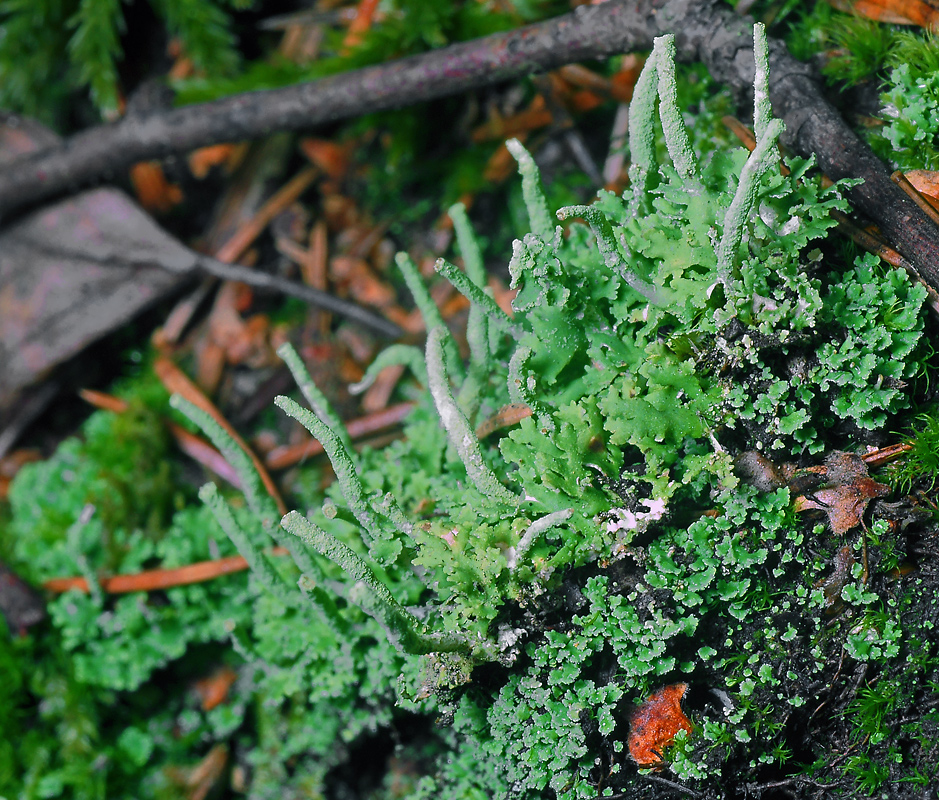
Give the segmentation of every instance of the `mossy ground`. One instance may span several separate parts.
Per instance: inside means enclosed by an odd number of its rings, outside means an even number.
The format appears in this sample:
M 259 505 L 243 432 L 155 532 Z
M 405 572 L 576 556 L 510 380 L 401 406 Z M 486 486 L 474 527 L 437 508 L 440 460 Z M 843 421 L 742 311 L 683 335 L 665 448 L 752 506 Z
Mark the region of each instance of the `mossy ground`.
M 517 147 L 524 182 L 516 203 L 531 233 L 518 241 L 507 272 L 519 290 L 512 321 L 476 297 L 466 365 L 441 327 L 415 362 L 430 374 L 433 395 L 410 388 L 418 403 L 401 442 L 343 459 L 341 437 L 331 453 L 340 480 L 323 493 L 317 477 L 297 480 L 291 501 L 309 516 L 309 547 L 254 573 L 147 595 L 66 594 L 50 603 L 52 623 L 28 639 L 0 641 L 8 681 L 1 696 L 0 792 L 25 797 L 176 797 L 191 791 L 195 767 L 223 747 L 231 760 L 219 791 L 256 797 L 661 798 L 681 796 L 918 797 L 937 782 L 939 651 L 934 635 L 939 588 L 934 447 L 935 358 L 922 293 L 904 274 L 823 241 L 843 200 L 794 159 L 788 180 L 768 162 L 753 179 L 759 205 L 744 214 L 730 212 L 748 154 L 712 149 L 713 111 L 682 140 L 684 101 L 671 105 L 662 98 L 666 134 L 647 148 L 646 176 L 626 192 L 565 213 L 588 219 L 556 233 L 533 162 Z M 170 567 L 235 552 L 230 540 L 169 463 L 166 435 L 154 421 L 167 407 L 143 385 L 134 413 L 121 419 L 99 414 L 49 462 L 26 469 L 17 479 L 4 550 L 34 582 L 70 572 L 133 572 L 156 563 Z M 662 770 L 642 771 L 627 757 L 631 712 L 653 689 L 686 682 L 685 709 L 694 729 L 664 752 Z M 246 477 L 247 504 L 236 492 L 214 497 L 212 511 L 229 508 L 238 546 L 255 556 L 280 532 Z M 906 459 L 869 475 L 846 456 L 908 436 L 910 424 L 922 431 Z M 472 428 L 510 401 L 530 404 L 534 414 L 471 451 Z M 191 683 L 220 662 L 238 671 L 227 704 L 202 708 Z M 741 454 L 758 447 L 773 463 L 754 487 L 734 473 Z M 420 657 L 412 651 L 445 639 L 455 651 Z M 418 304 L 429 303 L 405 258 L 402 265 Z M 458 242 L 472 282 L 472 235 Z M 88 525 L 75 523 L 88 501 L 102 510 Z

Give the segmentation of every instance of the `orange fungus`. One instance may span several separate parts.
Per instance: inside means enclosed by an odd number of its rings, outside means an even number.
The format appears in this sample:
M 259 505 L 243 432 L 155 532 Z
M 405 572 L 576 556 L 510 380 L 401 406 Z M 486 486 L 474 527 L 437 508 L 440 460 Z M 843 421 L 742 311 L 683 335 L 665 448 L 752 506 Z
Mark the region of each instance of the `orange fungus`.
M 630 756 L 640 767 L 649 767 L 662 763 L 662 750 L 673 742 L 675 735 L 680 731 L 692 732 L 692 726 L 682 710 L 680 702 L 689 687 L 684 682 L 663 687 L 654 693 L 633 711 L 630 721 L 630 731 L 628 744 Z

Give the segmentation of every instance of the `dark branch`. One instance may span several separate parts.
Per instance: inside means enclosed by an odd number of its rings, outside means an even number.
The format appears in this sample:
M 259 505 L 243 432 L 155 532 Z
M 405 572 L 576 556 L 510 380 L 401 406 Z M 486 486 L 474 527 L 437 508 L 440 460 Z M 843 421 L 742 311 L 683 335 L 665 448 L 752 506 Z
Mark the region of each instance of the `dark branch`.
M 131 118 L 78 134 L 61 145 L 31 156 L 0 171 L 0 220 L 24 207 L 112 175 L 141 160 L 153 159 L 214 143 L 255 138 L 275 131 L 305 129 L 369 112 L 400 107 L 505 81 L 579 60 L 593 59 L 650 47 L 655 36 L 674 31 L 682 59 L 704 62 L 714 78 L 745 94 L 753 81 L 752 23 L 716 0 L 611 0 L 545 22 L 393 62 L 283 89 L 249 93 L 143 118 Z M 885 237 L 917 268 L 928 283 L 939 289 L 939 230 L 891 179 L 885 166 L 851 130 L 824 97 L 808 66 L 794 60 L 781 42 L 772 41 L 770 55 L 771 97 L 776 115 L 786 123 L 785 142 L 800 155 L 817 155 L 819 165 L 831 178 L 862 177 L 865 183 L 849 192 L 855 206 L 879 225 Z
M 0 220 L 15 210 L 119 172 L 137 162 L 183 152 L 214 143 L 239 141 L 264 136 L 276 131 L 306 129 L 375 111 L 398 108 L 555 68 L 572 61 L 610 56 L 642 47 L 649 33 L 629 4 L 613 2 L 597 7 L 589 7 L 545 22 L 395 61 L 277 90 L 258 91 L 142 117 L 127 117 L 115 124 L 98 127 L 73 136 L 58 147 L 42 151 L 0 172 Z
M 235 264 L 228 264 L 206 256 L 195 254 L 196 258 L 196 266 L 200 271 L 223 280 L 238 281 L 259 288 L 272 290 L 304 301 L 314 306 L 342 316 L 371 329 L 382 336 L 395 339 L 401 336 L 403 332 L 396 324 L 354 303 L 287 278 Z

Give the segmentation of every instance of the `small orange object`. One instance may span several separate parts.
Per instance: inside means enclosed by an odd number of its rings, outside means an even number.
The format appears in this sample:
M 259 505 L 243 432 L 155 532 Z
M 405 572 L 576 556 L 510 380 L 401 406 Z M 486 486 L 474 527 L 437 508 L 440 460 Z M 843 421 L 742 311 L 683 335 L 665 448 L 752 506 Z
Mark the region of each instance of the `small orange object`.
M 183 193 L 179 186 L 168 182 L 160 164 L 156 161 L 135 163 L 130 170 L 130 179 L 139 202 L 149 212 L 164 214 L 183 201 Z
M 630 756 L 641 767 L 654 767 L 662 762 L 661 751 L 673 742 L 675 735 L 682 730 L 691 733 L 692 727 L 681 707 L 681 700 L 689 687 L 686 683 L 678 683 L 663 687 L 655 692 L 634 711 L 630 720 L 630 731 L 628 744 Z
M 225 143 L 200 148 L 189 154 L 188 161 L 190 172 L 196 179 L 201 180 L 207 177 L 212 168 L 216 166 L 226 166 L 226 171 L 230 172 L 230 166 L 236 152 L 236 145 Z
M 225 702 L 231 687 L 237 678 L 237 673 L 231 668 L 227 666 L 222 666 L 206 677 L 195 682 L 194 688 L 201 701 L 201 706 L 204 711 L 209 711 Z
M 934 31 L 939 27 L 939 10 L 934 3 L 927 0 L 829 0 L 830 4 L 838 10 L 862 16 L 883 23 L 906 25 L 916 25 Z

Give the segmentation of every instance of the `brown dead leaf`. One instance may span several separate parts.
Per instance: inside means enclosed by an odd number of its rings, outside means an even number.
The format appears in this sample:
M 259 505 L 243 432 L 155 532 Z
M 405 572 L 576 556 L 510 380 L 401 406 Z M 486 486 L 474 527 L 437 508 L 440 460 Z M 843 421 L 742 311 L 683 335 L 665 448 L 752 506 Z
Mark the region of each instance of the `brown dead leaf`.
M 641 767 L 657 766 L 662 760 L 662 750 L 671 744 L 679 731 L 692 732 L 692 726 L 681 707 L 681 701 L 689 687 L 685 682 L 666 686 L 653 693 L 650 697 L 634 710 L 630 719 L 630 730 L 628 743 L 630 756 Z
M 19 391 L 45 377 L 48 372 L 174 290 L 188 277 L 196 262 L 194 254 L 162 230 L 127 195 L 113 188 L 98 188 L 46 206 L 5 227 L 0 236 L 0 427 L 5 423 L 5 412 L 14 408 Z M 9 114 L 0 114 L 0 164 L 59 143 L 59 138 L 34 121 Z
M 870 479 L 867 466 L 862 457 L 852 453 L 837 451 L 827 457 L 820 476 L 824 483 L 819 489 L 796 498 L 794 505 L 796 511 L 818 510 L 826 514 L 832 531 L 837 535 L 841 535 L 862 523 L 862 517 L 870 501 L 889 493 L 889 487 Z
M 917 170 L 912 170 L 905 173 L 906 178 L 916 189 L 920 193 L 928 196 L 935 200 L 939 200 L 939 171 Z
M 934 31 L 939 25 L 939 8 L 935 2 L 920 0 L 829 0 L 830 4 L 838 10 L 863 16 L 882 23 L 906 25 L 916 25 Z

